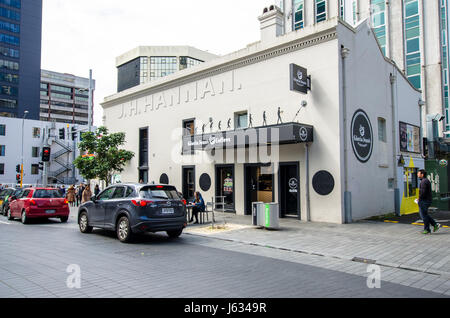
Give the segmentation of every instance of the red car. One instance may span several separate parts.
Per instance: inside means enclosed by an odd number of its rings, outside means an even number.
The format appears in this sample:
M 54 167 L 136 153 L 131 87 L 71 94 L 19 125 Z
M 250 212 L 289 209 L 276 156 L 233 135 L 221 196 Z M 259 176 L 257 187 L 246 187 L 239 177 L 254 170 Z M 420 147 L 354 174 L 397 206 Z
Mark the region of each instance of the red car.
M 20 218 L 23 224 L 28 223 L 29 219 L 42 218 L 59 218 L 63 224 L 68 221 L 70 211 L 68 202 L 61 194 L 58 189 L 50 188 L 28 188 L 23 190 L 18 197 L 12 196 L 7 216 L 9 221 L 15 218 Z

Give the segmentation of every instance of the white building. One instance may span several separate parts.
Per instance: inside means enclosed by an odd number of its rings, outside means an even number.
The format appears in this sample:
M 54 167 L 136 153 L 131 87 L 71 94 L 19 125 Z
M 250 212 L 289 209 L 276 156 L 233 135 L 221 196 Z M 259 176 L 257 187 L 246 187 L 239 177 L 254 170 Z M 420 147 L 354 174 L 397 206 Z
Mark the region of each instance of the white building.
M 83 130 L 87 130 L 87 126 L 76 125 L 23 119 L 17 118 L 6 118 L 0 117 L 0 184 L 16 184 L 16 166 L 22 164 L 22 135 L 23 137 L 23 150 L 24 178 L 23 183 L 29 185 L 44 185 L 43 171 L 39 169 L 39 163 L 42 162 L 42 149 L 47 145 L 51 147 L 51 160 L 47 166 L 48 184 L 72 184 L 76 182 L 84 181 L 83 177 L 79 175 L 78 170 L 73 168 L 73 160 L 79 155 L 79 151 L 76 145 L 80 140 L 80 133 L 77 133 L 77 138 L 72 141 L 72 129 L 76 131 Z M 64 139 L 60 134 L 60 130 L 64 130 Z
M 317 24 L 325 20 L 339 17 L 354 26 L 366 20 L 373 28 L 384 54 L 395 62 L 399 68 L 408 78 L 416 88 L 422 90 L 422 99 L 426 102 L 423 112 L 423 122 L 425 126 L 426 114 L 441 114 L 447 117 L 445 121 L 441 121 L 439 132 L 442 138 L 442 131 L 450 131 L 449 102 L 449 60 L 448 47 L 449 39 L 448 0 L 397 0 L 393 1 L 379 0 L 280 0 L 275 2 L 280 4 L 284 11 L 283 25 L 286 32 Z
M 139 46 L 123 54 L 116 58 L 116 65 L 118 72 L 118 92 L 161 78 L 174 73 L 211 60 L 218 56 L 189 46 Z
M 137 154 L 121 175 L 122 182 L 150 181 L 173 184 L 189 198 L 194 190 L 202 193 L 206 201 L 225 201 L 227 210 L 243 215 L 251 213 L 251 203 L 258 201 L 279 203 L 282 217 L 292 216 L 303 220 L 340 223 L 401 210 L 405 213 L 414 208 L 409 204 L 418 194 L 414 170 L 424 165 L 420 152 L 420 92 L 414 88 L 400 69 L 384 55 L 370 26 L 364 22 L 354 27 L 337 18 L 331 18 L 321 23 L 308 25 L 297 31 L 283 33 L 283 14 L 277 7 L 267 10 L 259 19 L 261 23 L 261 40 L 241 50 L 200 65 L 130 89 L 106 98 L 102 104 L 105 124 L 111 132 L 125 131 L 127 142 L 125 148 Z M 297 91 L 299 85 L 305 90 L 308 74 L 311 88 L 302 94 Z M 266 146 L 273 151 L 269 157 L 264 151 Z

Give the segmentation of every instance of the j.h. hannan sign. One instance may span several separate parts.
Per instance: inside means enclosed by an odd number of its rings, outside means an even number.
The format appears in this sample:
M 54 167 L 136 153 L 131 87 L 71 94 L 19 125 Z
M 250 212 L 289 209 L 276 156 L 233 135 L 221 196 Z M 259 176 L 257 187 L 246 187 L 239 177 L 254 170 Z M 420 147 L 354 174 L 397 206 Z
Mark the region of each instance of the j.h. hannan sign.
M 231 71 L 222 75 L 204 79 L 187 84 L 178 87 L 153 94 L 132 100 L 121 105 L 119 119 L 136 116 L 147 113 L 175 106 L 206 99 L 225 94 L 242 90 L 242 84 L 236 80 L 234 71 Z

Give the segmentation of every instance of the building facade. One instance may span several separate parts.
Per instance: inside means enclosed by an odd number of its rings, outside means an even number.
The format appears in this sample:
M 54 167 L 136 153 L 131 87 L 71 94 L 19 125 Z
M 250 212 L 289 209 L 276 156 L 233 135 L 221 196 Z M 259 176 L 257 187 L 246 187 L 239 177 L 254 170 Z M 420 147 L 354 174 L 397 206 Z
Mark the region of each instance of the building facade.
M 40 120 L 45 121 L 52 121 L 60 123 L 66 123 L 82 125 L 88 125 L 89 87 L 89 78 L 78 77 L 70 74 L 60 73 L 45 70 L 41 70 L 40 98 Z M 91 105 L 94 105 L 94 94 L 92 94 L 92 101 Z M 92 89 L 95 89 L 95 80 L 93 80 Z M 91 122 L 93 122 L 93 111 L 91 111 Z
M 337 18 L 327 19 L 322 23 L 304 26 L 301 31 L 283 32 L 283 14 L 277 7 L 267 8 L 259 18 L 261 25 L 261 40 L 239 51 L 218 58 L 192 69 L 170 75 L 159 81 L 148 83 L 106 98 L 102 104 L 104 111 L 104 124 L 113 132 L 124 131 L 128 139 L 125 148 L 137 153 L 121 175 L 122 182 L 138 181 L 173 184 L 189 199 L 199 190 L 207 201 L 214 201 L 216 208 L 243 215 L 251 215 L 253 202 L 279 202 L 281 217 L 292 217 L 309 221 L 342 223 L 391 212 L 409 213 L 417 209 L 411 204 L 418 195 L 416 170 L 425 166 L 421 156 L 419 92 L 396 65 L 384 55 L 377 42 L 376 35 L 368 24 L 359 24 L 355 28 Z
M 208 61 L 217 57 L 216 55 L 187 46 L 140 46 L 116 58 L 116 65 L 118 72 L 118 92 L 152 81 L 157 80 L 166 76 L 182 70 L 199 64 Z
M 374 0 L 282 0 L 278 2 L 285 13 L 283 21 L 286 32 L 303 28 L 307 26 L 316 24 L 330 18 L 339 17 L 354 26 L 364 21 L 368 22 L 374 30 L 384 54 L 395 62 L 417 89 L 422 90 L 422 97 L 426 104 L 423 111 L 423 125 L 425 126 L 426 114 L 441 114 L 446 117 L 444 121 L 440 122 L 440 137 L 444 131 L 450 131 L 449 102 L 448 92 L 449 68 L 448 44 L 449 40 L 448 0 L 400 0 L 396 1 Z
M 77 145 L 80 140 L 80 135 L 79 131 L 73 139 L 72 135 L 72 131 L 88 130 L 87 126 L 76 125 L 15 118 L 0 117 L 0 184 L 5 184 L 16 185 L 16 166 L 22 163 L 22 152 L 23 150 L 24 173 L 24 178 L 23 183 L 27 185 L 44 185 L 44 171 L 39 169 L 39 163 L 42 162 L 42 148 L 46 146 L 51 146 L 51 153 L 50 160 L 45 172 L 48 184 L 72 184 L 83 181 L 83 177 L 79 175 L 78 170 L 74 168 L 73 163 L 74 159 L 80 154 Z M 60 131 L 64 131 L 64 135 L 61 135 Z
M 39 88 L 41 61 L 42 6 L 42 0 L 0 0 L 0 116 L 13 117 L 21 118 L 25 110 L 29 111 L 28 118 L 31 119 L 39 120 L 39 109 L 38 105 L 39 97 Z

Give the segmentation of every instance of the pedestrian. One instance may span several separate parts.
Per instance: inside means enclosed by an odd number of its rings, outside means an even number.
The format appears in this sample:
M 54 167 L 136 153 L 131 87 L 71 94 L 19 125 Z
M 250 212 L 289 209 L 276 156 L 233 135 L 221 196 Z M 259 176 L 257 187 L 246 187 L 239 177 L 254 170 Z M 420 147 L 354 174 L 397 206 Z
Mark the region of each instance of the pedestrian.
M 63 184 L 59 190 L 61 194 L 62 197 L 65 197 L 66 193 L 66 191 L 64 186 Z
M 90 185 L 87 185 L 82 193 L 82 204 L 86 202 L 89 202 L 91 200 L 92 194 L 91 190 L 90 189 Z
M 66 198 L 70 205 L 70 206 L 74 206 L 75 200 L 75 195 L 76 197 L 75 190 L 75 189 L 73 185 L 71 185 L 67 191 L 67 193 Z
M 78 187 L 77 195 L 76 199 L 77 201 L 77 206 L 79 206 L 82 202 L 82 194 L 84 190 L 84 185 L 82 182 Z
M 427 174 L 426 170 L 422 169 L 418 171 L 418 177 L 421 181 L 419 191 L 419 197 L 418 201 L 420 217 L 421 217 L 424 223 L 424 229 L 423 234 L 430 234 L 431 232 L 430 227 L 430 223 L 433 227 L 433 232 L 438 231 L 441 225 L 434 220 L 428 213 L 428 210 L 432 203 L 432 198 L 431 183 L 427 178 Z
M 195 224 L 197 224 L 199 223 L 198 218 L 198 213 L 200 212 L 204 212 L 205 210 L 205 204 L 202 196 L 199 191 L 194 193 L 195 198 L 194 203 L 193 201 L 194 206 L 192 209 L 192 215 L 190 221 L 189 219 L 189 223 L 193 222 L 194 216 L 196 220 L 197 221 L 193 223 Z
M 94 195 L 96 196 L 100 193 L 100 189 L 98 184 L 97 184 L 94 189 Z

